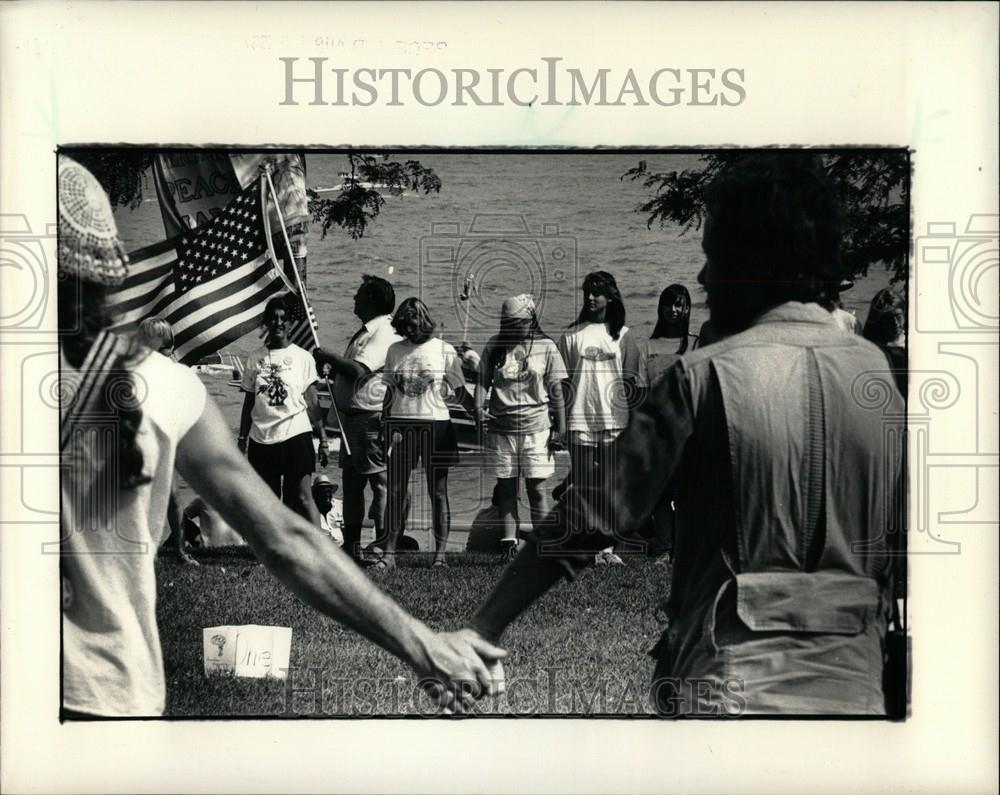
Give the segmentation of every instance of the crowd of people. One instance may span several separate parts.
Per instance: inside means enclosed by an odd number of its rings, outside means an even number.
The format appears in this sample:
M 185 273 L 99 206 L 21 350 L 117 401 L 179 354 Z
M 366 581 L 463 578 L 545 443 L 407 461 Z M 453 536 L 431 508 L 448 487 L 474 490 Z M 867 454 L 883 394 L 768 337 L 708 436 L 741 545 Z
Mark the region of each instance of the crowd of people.
M 169 360 L 173 334 L 162 320 L 146 321 L 134 339 L 120 341 L 116 368 L 140 376 L 159 397 L 120 413 L 118 511 L 127 515 L 135 537 L 157 545 L 165 519 L 186 560 L 192 518 L 240 534 L 275 574 L 305 600 L 398 655 L 428 679 L 449 708 L 461 708 L 460 679 L 477 680 L 485 692 L 496 692 L 502 630 L 548 588 L 590 564 L 623 565 L 623 551 L 639 549 L 673 565 L 669 627 L 655 650 L 657 682 L 696 677 L 719 685 L 681 701 L 653 690 L 665 714 L 715 707 L 736 671 L 751 712 L 881 713 L 881 660 L 890 580 L 883 511 L 896 500 L 884 461 L 893 451 L 875 449 L 878 419 L 851 401 L 851 382 L 863 372 L 891 371 L 898 403 L 906 393 L 905 302 L 890 288 L 876 294 L 863 328 L 840 302 L 839 213 L 835 196 L 809 157 L 771 156 L 731 168 L 716 180 L 706 198 L 704 286 L 711 317 L 696 336 L 690 329 L 692 298 L 686 286 L 672 283 L 661 292 L 652 335 L 642 340 L 626 322 L 626 306 L 613 274 L 596 270 L 583 279 L 580 315 L 557 339 L 544 333 L 531 295 L 510 295 L 499 308 L 499 327 L 479 356 L 444 340 L 430 310 L 418 296 L 397 303 L 394 288 L 386 279 L 364 275 L 353 300 L 360 326 L 341 354 L 319 347 L 310 354 L 288 340 L 288 310 L 281 297 L 270 300 L 263 314 L 267 340 L 247 358 L 237 445 L 195 374 Z M 358 566 L 389 571 L 406 545 L 410 475 L 421 464 L 431 505 L 435 568 L 446 568 L 451 521 L 447 475 L 460 459 L 451 406 L 460 406 L 478 423 L 492 488 L 497 552 L 511 564 L 464 631 L 436 636 L 381 593 Z M 163 706 L 162 665 L 152 609 L 152 568 L 144 558 L 113 572 L 72 554 L 64 565 L 65 709 L 68 715 L 157 713 Z M 101 291 L 123 279 L 128 265 L 109 220 L 99 254 L 120 265 L 98 271 L 90 237 L 60 253 L 61 284 L 93 296 L 91 303 L 60 299 L 60 321 L 86 334 L 62 349 L 66 367 L 87 377 L 87 350 L 107 334 Z M 73 202 L 63 209 L 63 181 L 85 185 L 88 219 L 111 215 L 83 168 L 60 159 L 60 221 L 75 230 Z M 83 486 L 71 478 L 64 523 L 94 522 Z M 342 503 L 329 476 L 327 427 L 339 427 Z M 201 497 L 181 513 L 171 483 L 174 466 Z M 322 372 L 333 377 L 331 417 L 322 417 L 316 387 Z M 569 472 L 563 483 L 551 484 L 557 451 L 568 450 Z M 529 507 L 530 532 L 516 510 L 521 479 Z M 67 547 L 90 546 L 91 534 L 67 533 Z M 365 516 L 374 524 L 374 541 L 361 547 Z

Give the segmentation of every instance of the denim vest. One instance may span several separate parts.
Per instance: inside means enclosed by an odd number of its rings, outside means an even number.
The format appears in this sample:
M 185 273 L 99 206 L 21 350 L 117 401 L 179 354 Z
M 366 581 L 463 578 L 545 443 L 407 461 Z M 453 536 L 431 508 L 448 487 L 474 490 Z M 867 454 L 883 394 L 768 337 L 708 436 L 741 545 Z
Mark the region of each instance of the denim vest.
M 712 684 L 683 701 L 682 712 L 815 714 L 822 713 L 882 714 L 882 646 L 888 597 L 885 540 L 901 472 L 903 402 L 880 350 L 862 338 L 841 331 L 829 313 L 817 305 L 790 302 L 768 311 L 747 331 L 683 357 L 695 427 L 678 485 L 678 539 L 670 625 L 656 651 L 658 678 L 705 680 Z

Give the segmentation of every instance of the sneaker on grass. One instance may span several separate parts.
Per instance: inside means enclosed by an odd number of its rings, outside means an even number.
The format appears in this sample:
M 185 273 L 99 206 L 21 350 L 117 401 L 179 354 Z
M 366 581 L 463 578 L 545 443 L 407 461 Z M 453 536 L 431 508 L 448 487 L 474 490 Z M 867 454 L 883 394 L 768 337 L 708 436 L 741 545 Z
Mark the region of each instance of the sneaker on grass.
M 614 552 L 612 547 L 607 549 L 603 550 L 595 555 L 595 565 L 606 565 L 621 566 L 625 565 L 623 560 Z

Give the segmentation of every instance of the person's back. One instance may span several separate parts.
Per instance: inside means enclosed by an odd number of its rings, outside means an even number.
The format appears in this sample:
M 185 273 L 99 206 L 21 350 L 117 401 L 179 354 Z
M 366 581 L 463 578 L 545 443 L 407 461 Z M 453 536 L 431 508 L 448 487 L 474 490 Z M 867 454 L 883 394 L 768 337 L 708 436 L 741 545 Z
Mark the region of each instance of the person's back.
M 902 398 L 889 382 L 870 383 L 884 367 L 881 351 L 858 336 L 841 332 L 828 312 L 818 305 L 790 302 L 769 311 L 748 330 L 687 356 L 681 366 L 690 391 L 693 431 L 678 482 L 678 528 L 669 614 L 674 618 L 664 640 L 670 653 L 661 656 L 660 676 L 717 681 L 705 694 L 708 699 L 726 698 L 725 683 L 740 687 L 748 713 L 881 713 L 884 707 L 881 685 L 887 557 L 883 546 L 890 519 L 885 515 L 900 468 L 891 439 L 884 439 L 887 417 L 903 414 Z

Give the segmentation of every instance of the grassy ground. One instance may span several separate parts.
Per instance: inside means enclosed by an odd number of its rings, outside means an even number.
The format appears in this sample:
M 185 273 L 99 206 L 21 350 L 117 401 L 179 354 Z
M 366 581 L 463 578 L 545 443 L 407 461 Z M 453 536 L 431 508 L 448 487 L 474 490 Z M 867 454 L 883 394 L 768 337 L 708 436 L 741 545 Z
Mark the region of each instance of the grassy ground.
M 434 714 L 434 708 L 416 687 L 416 680 L 399 660 L 301 604 L 244 551 L 222 550 L 202 559 L 201 567 L 185 567 L 170 558 L 158 559 L 159 622 L 167 679 L 167 716 L 380 716 Z M 560 584 L 530 609 L 505 635 L 504 644 L 511 655 L 507 664 L 508 694 L 479 703 L 481 713 L 493 715 L 651 714 L 647 693 L 653 662 L 646 654 L 662 629 L 653 611 L 666 594 L 670 567 L 633 557 L 626 566 L 588 569 L 575 582 Z M 405 555 L 398 570 L 378 576 L 381 586 L 411 612 L 437 630 L 459 628 L 499 576 L 502 568 L 496 557 L 453 554 L 449 570 L 431 569 L 428 555 Z M 266 624 L 292 627 L 291 677 L 285 681 L 203 676 L 201 629 L 222 624 Z M 314 691 L 318 676 L 323 693 Z

